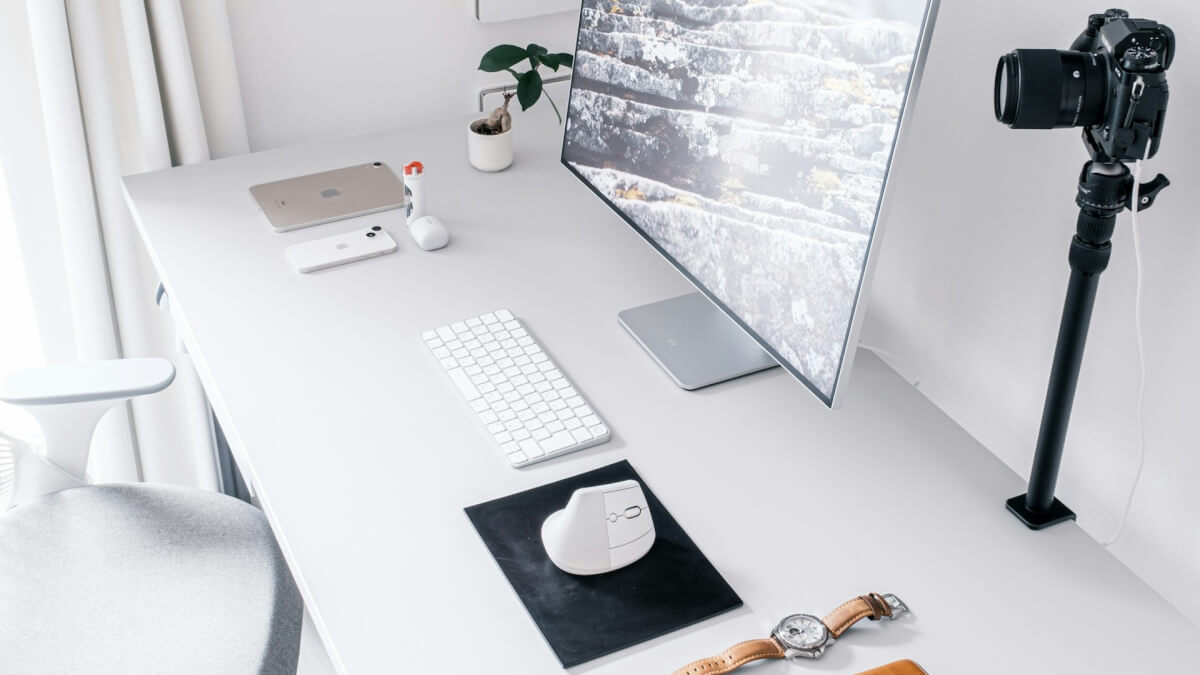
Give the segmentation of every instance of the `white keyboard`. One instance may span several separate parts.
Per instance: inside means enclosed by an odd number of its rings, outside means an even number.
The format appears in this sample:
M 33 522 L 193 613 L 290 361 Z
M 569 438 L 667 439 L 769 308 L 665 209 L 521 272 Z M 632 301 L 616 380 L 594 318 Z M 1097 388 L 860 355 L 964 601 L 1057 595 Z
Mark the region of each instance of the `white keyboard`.
M 508 310 L 500 310 L 424 332 L 422 337 L 452 381 L 512 465 L 523 466 L 605 442 L 611 437 L 610 430 L 533 338 Z

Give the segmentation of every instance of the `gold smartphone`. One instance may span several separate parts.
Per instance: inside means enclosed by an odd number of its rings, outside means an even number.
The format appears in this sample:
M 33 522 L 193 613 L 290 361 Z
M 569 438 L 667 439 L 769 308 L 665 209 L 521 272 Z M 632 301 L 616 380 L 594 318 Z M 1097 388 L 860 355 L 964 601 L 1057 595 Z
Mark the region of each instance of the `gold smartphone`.
M 256 185 L 248 189 L 275 232 L 282 232 L 401 207 L 406 203 L 403 181 L 383 162 L 373 162 Z

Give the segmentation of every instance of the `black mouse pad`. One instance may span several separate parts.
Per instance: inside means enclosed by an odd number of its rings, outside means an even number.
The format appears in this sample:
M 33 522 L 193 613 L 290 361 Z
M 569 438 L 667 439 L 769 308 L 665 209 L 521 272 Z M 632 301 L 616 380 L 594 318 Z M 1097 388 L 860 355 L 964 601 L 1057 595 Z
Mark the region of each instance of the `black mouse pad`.
M 523 492 L 466 508 L 465 512 L 565 669 L 688 626 L 740 606 L 742 601 L 664 507 L 645 482 L 627 461 L 623 461 Z M 656 542 L 644 558 L 620 570 L 595 576 L 576 576 L 561 571 L 547 558 L 539 532 L 546 517 L 565 506 L 575 490 L 629 479 L 641 483 L 656 529 Z

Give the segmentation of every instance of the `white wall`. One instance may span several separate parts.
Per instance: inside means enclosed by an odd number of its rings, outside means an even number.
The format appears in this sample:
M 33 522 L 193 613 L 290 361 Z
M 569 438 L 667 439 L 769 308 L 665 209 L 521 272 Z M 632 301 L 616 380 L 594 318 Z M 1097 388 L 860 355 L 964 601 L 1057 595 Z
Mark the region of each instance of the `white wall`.
M 943 0 L 907 159 L 897 170 L 893 187 L 899 195 L 875 283 L 865 340 L 893 351 L 919 369 L 925 394 L 1024 476 L 1031 459 L 1067 275 L 1066 254 L 1077 211 L 1073 201 L 1077 173 L 1086 156 L 1076 131 L 1012 131 L 993 121 L 990 101 L 997 56 L 1015 47 L 1067 47 L 1091 13 L 1104 8 L 1077 0 L 1052 3 L 1018 0 L 1002 6 L 965 0 Z M 576 17 L 569 14 L 484 26 L 472 20 L 472 0 L 379 0 L 332 4 L 316 1 L 228 0 L 251 147 L 257 149 L 356 134 L 464 114 L 475 109 L 478 88 L 504 79 L 474 71 L 480 55 L 493 44 L 538 42 L 556 51 L 573 49 Z M 1163 149 L 1148 166 L 1175 181 L 1145 218 L 1148 461 L 1129 526 L 1113 552 L 1194 618 L 1200 619 L 1200 495 L 1192 487 L 1200 473 L 1200 428 L 1189 423 L 1197 404 L 1200 280 L 1190 264 L 1200 249 L 1200 228 L 1187 197 L 1200 186 L 1200 171 L 1190 159 L 1197 150 L 1198 67 L 1191 56 L 1189 28 L 1200 24 L 1200 5 L 1148 0 L 1135 11 L 1172 25 L 1181 33 L 1182 55 L 1171 70 L 1172 97 Z M 1133 268 L 1127 220 L 1115 237 L 1113 262 L 1102 280 L 1060 487 L 1061 497 L 1079 512 L 1082 526 L 1102 540 L 1114 526 L 1136 464 L 1134 418 L 1138 374 L 1133 327 Z M 544 104 L 529 113 L 552 125 L 553 115 Z M 994 495 L 997 510 L 1010 495 Z
M 1004 4 L 1004 11 L 967 0 L 943 0 L 913 125 L 907 161 L 898 167 L 894 184 L 898 197 L 880 260 L 864 339 L 893 351 L 920 371 L 923 392 L 1015 470 L 1028 476 L 1068 276 L 1067 253 L 1078 210 L 1073 201 L 1080 168 L 1087 156 L 1077 130 L 1017 131 L 993 121 L 993 73 L 998 56 L 1016 47 L 1066 48 L 1098 5 L 1078 0 L 1050 3 L 1021 0 Z M 1179 55 L 1169 73 L 1171 96 L 1161 151 L 1147 165 L 1143 181 L 1161 171 L 1174 182 L 1141 217 L 1145 283 L 1144 320 L 1148 370 L 1146 396 L 1147 464 L 1125 532 L 1111 550 L 1193 619 L 1200 620 L 1200 435 L 1194 416 L 1200 409 L 1200 278 L 1194 262 L 1200 251 L 1200 226 L 1193 198 L 1200 187 L 1200 168 L 1195 159 L 1200 141 L 1200 66 L 1194 58 L 1200 7 L 1197 3 L 1147 0 L 1129 8 L 1135 15 L 1160 20 L 1178 31 Z M 1110 267 L 1102 276 L 1059 484 L 1059 496 L 1079 514 L 1079 523 L 1097 539 L 1105 540 L 1115 527 L 1137 464 L 1136 414 L 1138 371 L 1134 326 L 1135 269 L 1128 214 L 1120 218 Z M 1009 495 L 994 495 L 998 510 Z
M 474 0 L 377 0 L 336 3 L 319 0 L 227 0 L 251 147 L 255 150 L 359 134 L 467 114 L 476 109 L 480 88 L 514 81 L 507 73 L 489 74 L 476 71 L 482 53 L 498 43 L 540 44 L 553 51 L 573 52 L 577 14 L 563 13 L 510 22 L 480 25 L 474 18 Z M 553 112 L 544 101 L 525 114 L 540 122 L 554 124 Z

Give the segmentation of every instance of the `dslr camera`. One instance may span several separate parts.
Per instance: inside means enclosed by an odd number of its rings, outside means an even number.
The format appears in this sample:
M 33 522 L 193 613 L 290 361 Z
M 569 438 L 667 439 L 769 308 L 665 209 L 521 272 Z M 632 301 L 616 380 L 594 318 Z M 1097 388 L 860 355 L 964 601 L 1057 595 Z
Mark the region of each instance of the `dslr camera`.
M 1156 154 L 1160 142 L 1168 98 L 1166 74 L 1175 53 L 1175 38 L 1171 29 L 1153 20 L 1130 18 L 1125 10 L 1111 9 L 1103 14 L 1091 14 L 1086 28 L 1068 50 L 1018 49 L 1001 57 L 996 70 L 994 100 L 996 119 L 1014 129 L 1045 129 L 1065 127 L 1083 127 L 1083 139 L 1093 160 L 1099 163 L 1134 161 Z

